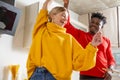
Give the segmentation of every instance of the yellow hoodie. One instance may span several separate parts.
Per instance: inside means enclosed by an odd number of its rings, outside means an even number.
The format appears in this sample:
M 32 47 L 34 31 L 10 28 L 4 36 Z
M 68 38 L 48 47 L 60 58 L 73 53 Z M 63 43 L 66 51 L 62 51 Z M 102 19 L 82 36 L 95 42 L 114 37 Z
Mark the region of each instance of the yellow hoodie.
M 33 72 L 36 67 L 44 66 L 56 79 L 57 80 L 70 80 L 71 75 L 72 71 L 72 70 L 76 70 L 83 71 L 90 69 L 95 66 L 96 58 L 96 56 L 97 48 L 94 47 L 89 43 L 85 50 L 79 44 L 71 35 L 66 33 L 66 29 L 58 25 L 51 22 L 48 22 L 48 11 L 46 10 L 41 10 L 37 18 L 36 23 L 34 27 L 33 34 L 32 43 L 29 54 L 27 62 L 27 67 L 28 79 L 29 79 Z

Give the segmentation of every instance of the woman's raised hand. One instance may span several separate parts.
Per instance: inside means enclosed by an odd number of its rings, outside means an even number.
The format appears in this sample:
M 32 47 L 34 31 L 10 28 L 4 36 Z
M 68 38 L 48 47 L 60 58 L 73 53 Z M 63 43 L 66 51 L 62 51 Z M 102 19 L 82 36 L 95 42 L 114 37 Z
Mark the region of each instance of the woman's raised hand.
M 102 34 L 99 30 L 93 37 L 92 41 L 91 42 L 92 45 L 96 47 L 97 46 L 102 43 Z

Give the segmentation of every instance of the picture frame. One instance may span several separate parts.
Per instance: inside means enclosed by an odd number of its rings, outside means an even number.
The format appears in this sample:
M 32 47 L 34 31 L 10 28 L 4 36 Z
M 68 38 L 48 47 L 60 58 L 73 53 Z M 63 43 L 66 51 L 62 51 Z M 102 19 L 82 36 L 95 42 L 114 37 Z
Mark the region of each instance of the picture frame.
M 0 0 L 0 1 L 10 4 L 10 5 L 14 5 L 15 4 L 15 0 Z
M 4 2 L 0 1 L 0 34 L 6 34 L 13 35 L 14 36 L 17 26 L 18 25 L 21 13 L 21 10 L 15 7 L 14 6 Z

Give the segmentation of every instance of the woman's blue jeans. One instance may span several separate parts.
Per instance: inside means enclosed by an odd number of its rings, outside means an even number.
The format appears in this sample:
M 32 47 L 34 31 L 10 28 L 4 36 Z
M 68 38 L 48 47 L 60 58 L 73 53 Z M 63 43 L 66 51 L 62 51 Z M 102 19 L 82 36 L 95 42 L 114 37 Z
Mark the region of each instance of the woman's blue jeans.
M 33 73 L 30 79 L 31 80 L 56 80 L 52 75 L 46 68 L 42 67 L 39 68 L 38 66 Z

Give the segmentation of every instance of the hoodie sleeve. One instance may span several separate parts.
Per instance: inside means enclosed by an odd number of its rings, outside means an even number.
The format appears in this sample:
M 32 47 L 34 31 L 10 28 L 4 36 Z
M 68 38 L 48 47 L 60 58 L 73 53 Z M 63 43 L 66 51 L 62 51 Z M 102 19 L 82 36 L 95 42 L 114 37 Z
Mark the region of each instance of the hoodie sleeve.
M 34 38 L 34 37 L 39 30 L 42 26 L 43 25 L 45 25 L 48 21 L 48 11 L 43 9 L 41 9 L 40 12 L 37 17 L 36 22 L 34 26 L 32 37 Z
M 95 48 L 95 47 L 91 45 L 91 43 L 88 44 L 85 49 L 73 38 L 73 68 L 74 70 L 83 71 L 88 70 L 94 67 L 96 63 L 96 56 L 97 48 Z

